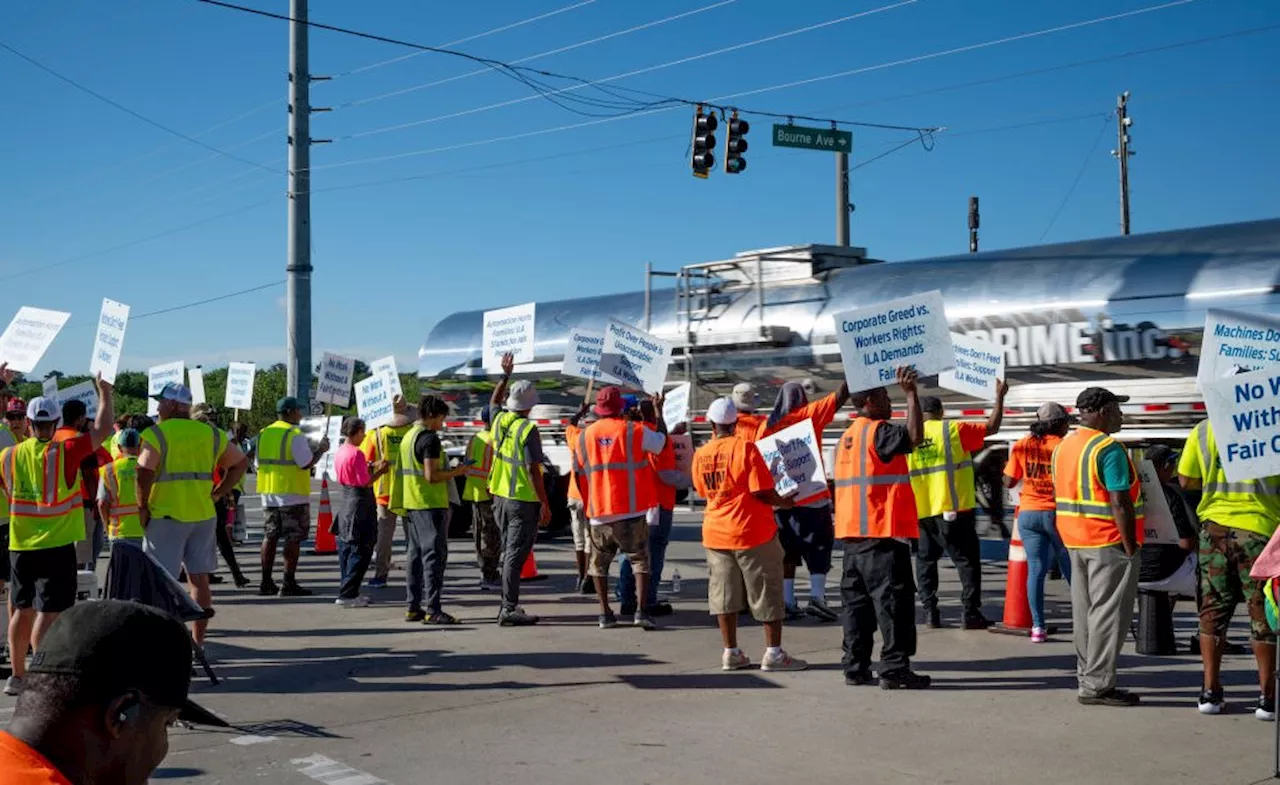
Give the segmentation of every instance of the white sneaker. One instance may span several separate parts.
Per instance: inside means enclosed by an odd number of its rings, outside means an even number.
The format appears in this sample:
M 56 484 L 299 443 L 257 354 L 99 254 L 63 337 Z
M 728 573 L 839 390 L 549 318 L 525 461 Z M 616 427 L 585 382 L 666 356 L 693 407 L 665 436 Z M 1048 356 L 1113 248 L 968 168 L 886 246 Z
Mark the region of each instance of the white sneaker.
M 340 598 L 336 599 L 334 604 L 340 607 L 347 608 L 363 608 L 372 605 L 372 599 L 365 595 L 362 595 L 355 598 Z
M 7 680 L 4 689 L 4 694 L 11 696 L 16 696 L 21 694 L 25 686 L 22 677 L 10 676 Z
M 791 657 L 784 649 L 779 655 L 771 656 L 767 653 L 762 660 L 761 665 L 761 671 L 800 671 L 808 669 L 808 662 Z
M 752 665 L 748 656 L 740 650 L 736 652 L 726 651 L 722 653 L 722 670 L 727 671 L 734 671 L 748 668 Z

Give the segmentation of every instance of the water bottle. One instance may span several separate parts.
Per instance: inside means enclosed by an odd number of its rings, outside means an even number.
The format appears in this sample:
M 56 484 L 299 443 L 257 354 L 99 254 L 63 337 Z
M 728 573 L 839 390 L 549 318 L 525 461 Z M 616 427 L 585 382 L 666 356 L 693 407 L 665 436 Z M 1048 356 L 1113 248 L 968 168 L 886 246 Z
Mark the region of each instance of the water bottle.
M 682 579 L 678 568 L 673 571 L 671 578 L 671 585 L 672 593 L 676 595 L 681 594 Z

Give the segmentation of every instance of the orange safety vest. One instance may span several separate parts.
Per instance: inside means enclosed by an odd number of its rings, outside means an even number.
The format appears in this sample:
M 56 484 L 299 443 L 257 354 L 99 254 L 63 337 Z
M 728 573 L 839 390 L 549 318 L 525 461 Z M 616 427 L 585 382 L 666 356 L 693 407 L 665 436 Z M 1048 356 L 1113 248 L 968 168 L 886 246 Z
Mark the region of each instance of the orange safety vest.
M 575 499 L 585 504 L 579 485 L 579 477 L 575 468 L 581 463 L 578 453 L 582 428 L 570 424 L 566 426 L 566 439 L 571 457 L 571 470 L 567 493 L 569 499 Z
M 1081 426 L 1062 439 L 1052 455 L 1052 469 L 1055 491 L 1056 525 L 1063 543 L 1069 548 L 1098 548 L 1121 543 L 1120 534 L 1099 469 L 1098 457 L 1104 449 L 1117 443 L 1108 434 Z M 1129 491 L 1136 514 L 1135 537 L 1139 545 L 1144 539 L 1141 481 L 1126 451 L 1131 480 Z
M 587 481 L 586 516 L 591 519 L 616 516 L 641 516 L 657 505 L 652 467 L 643 448 L 645 429 L 643 425 L 618 418 L 604 418 L 585 429 L 579 438 L 579 449 L 576 457 L 577 469 Z
M 840 538 L 918 538 L 918 519 L 906 455 L 895 456 L 888 464 L 881 460 L 875 449 L 875 431 L 888 423 L 857 416 L 842 436 L 836 450 L 834 474 L 835 496 L 835 537 Z

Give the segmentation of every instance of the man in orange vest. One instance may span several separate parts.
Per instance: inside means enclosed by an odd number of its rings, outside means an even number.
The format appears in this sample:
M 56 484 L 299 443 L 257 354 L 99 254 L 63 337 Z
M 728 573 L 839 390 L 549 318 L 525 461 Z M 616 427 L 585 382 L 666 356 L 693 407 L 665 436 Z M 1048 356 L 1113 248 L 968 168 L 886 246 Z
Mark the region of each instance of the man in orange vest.
M 887 390 L 882 387 L 852 394 L 850 398 L 858 413 L 842 436 L 835 455 L 835 537 L 841 541 L 844 553 L 841 585 L 845 682 L 850 685 L 867 685 L 876 682 L 870 667 L 875 631 L 878 625 L 882 638 L 879 684 L 882 689 L 928 689 L 932 679 L 910 670 L 910 658 L 916 653 L 915 594 L 909 540 L 919 536 L 917 511 L 906 458 L 923 439 L 923 423 L 914 368 L 898 368 L 896 376 L 907 402 L 906 426 L 891 424 L 892 406 Z
M 1076 403 L 1081 426 L 1061 440 L 1052 457 L 1057 529 L 1070 556 L 1073 635 L 1077 656 L 1078 701 L 1086 705 L 1131 706 L 1139 703 L 1138 695 L 1116 688 L 1118 656 L 1131 624 L 1139 577 L 1139 550 L 1144 537 L 1140 479 L 1124 447 L 1110 436 L 1122 428 L 1122 415 L 1119 405 L 1130 399 L 1093 386 L 1080 393 Z

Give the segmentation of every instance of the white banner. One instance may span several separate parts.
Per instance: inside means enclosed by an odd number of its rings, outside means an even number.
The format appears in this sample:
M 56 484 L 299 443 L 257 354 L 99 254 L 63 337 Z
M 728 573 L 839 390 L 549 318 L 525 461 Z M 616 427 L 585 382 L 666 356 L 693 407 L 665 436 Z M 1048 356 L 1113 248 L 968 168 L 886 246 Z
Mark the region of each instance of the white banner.
M 506 353 L 513 353 L 515 363 L 530 363 L 535 357 L 534 331 L 535 327 L 536 302 L 485 312 L 483 316 L 482 347 L 482 366 L 493 373 L 499 369 L 502 356 Z
M 44 379 L 42 383 L 42 396 L 58 402 L 59 398 L 58 379 L 56 376 L 49 376 Z
M 318 377 L 315 401 L 324 404 L 331 404 L 340 408 L 347 408 L 350 404 L 350 397 L 355 363 L 352 358 L 337 355 L 325 352 L 323 356 Z
M 1262 370 L 1202 383 L 1202 390 L 1222 466 L 1231 483 L 1280 475 L 1280 373 L 1274 370 Z
M 104 298 L 89 370 L 90 375 L 94 376 L 100 373 L 104 381 L 114 385 L 117 374 L 130 310 L 129 306 Z
M 921 377 L 938 374 L 954 367 L 954 355 L 941 292 L 931 291 L 874 305 L 842 312 L 832 317 L 850 391 L 858 392 L 892 384 L 896 377 L 896 369 L 901 366 L 913 366 Z
M 1145 544 L 1177 544 L 1179 540 L 1177 528 L 1154 466 L 1149 460 L 1141 460 L 1136 466 L 1142 486 L 1144 517 Z
M 58 392 L 58 398 L 60 405 L 72 400 L 80 400 L 85 404 L 88 417 L 92 420 L 96 415 L 98 404 L 98 394 L 93 381 L 85 381 L 72 386 Z
M 375 375 L 386 372 L 390 376 L 392 384 L 392 396 L 403 396 L 403 394 L 397 364 L 394 355 L 373 361 L 370 365 L 371 373 Z
M 953 332 L 951 337 L 954 353 L 954 369 L 939 374 L 939 387 L 984 400 L 994 400 L 996 396 L 996 381 L 1005 377 L 1005 351 L 989 341 Z
M 564 351 L 562 374 L 567 376 L 615 383 L 617 380 L 605 379 L 599 369 L 601 355 L 605 339 L 603 331 L 576 328 L 572 328 Z
M 673 388 L 666 393 L 663 409 L 663 418 L 666 425 L 670 430 L 680 423 L 689 421 L 689 404 L 691 385 L 688 381 Z
M 602 374 L 617 380 L 624 386 L 652 393 L 662 392 L 672 351 L 671 343 L 622 322 L 609 320 L 606 327 L 599 368 Z
M 1239 371 L 1280 370 L 1280 318 L 1211 308 L 1207 312 L 1199 359 L 1197 382 L 1202 392 L 1207 382 L 1233 376 Z
M 168 383 L 183 384 L 185 376 L 185 361 L 175 361 L 170 363 L 154 366 L 148 369 L 148 415 L 154 417 L 159 413 L 159 403 L 153 396 L 158 395 Z
M 250 410 L 252 406 L 256 366 L 252 363 L 231 362 L 228 367 L 226 390 L 224 406 L 234 410 Z
M 0 338 L 0 362 L 7 362 L 9 370 L 21 373 L 31 373 L 71 315 L 66 313 L 24 306 L 16 314 Z
M 827 486 L 824 467 L 812 421 L 806 419 L 796 424 L 756 441 L 755 445 L 760 452 L 773 475 L 776 493 L 783 496 L 794 496 L 801 499 L 814 495 Z
M 371 432 L 376 428 L 391 422 L 394 414 L 394 409 L 390 377 L 384 373 L 365 379 L 355 385 L 358 416 L 365 421 L 367 431 Z
M 187 371 L 188 386 L 191 392 L 193 405 L 206 403 L 206 397 L 202 367 L 198 366 Z

